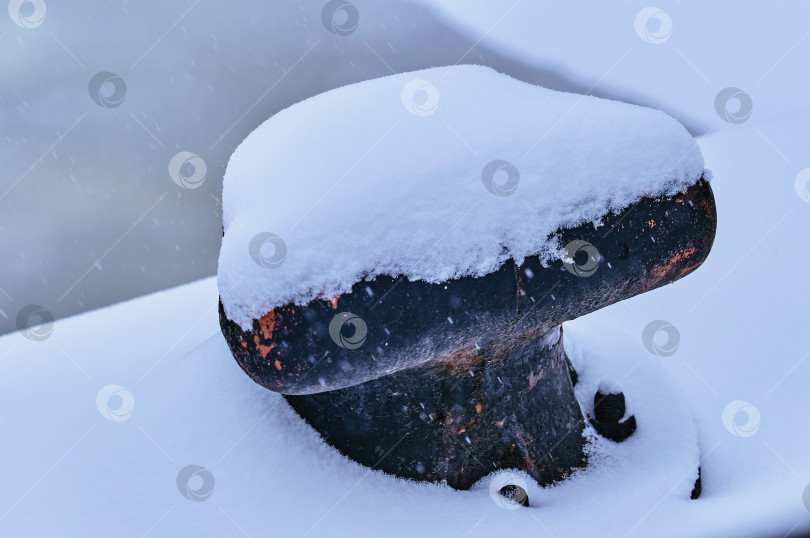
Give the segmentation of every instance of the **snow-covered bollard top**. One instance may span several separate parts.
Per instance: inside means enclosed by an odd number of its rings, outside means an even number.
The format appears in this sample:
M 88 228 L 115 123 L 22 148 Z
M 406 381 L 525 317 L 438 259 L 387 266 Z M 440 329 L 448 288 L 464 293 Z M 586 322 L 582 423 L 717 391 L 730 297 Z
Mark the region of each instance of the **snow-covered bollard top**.
M 223 190 L 224 235 L 219 262 L 219 289 L 226 315 L 245 329 L 273 308 L 289 303 L 303 305 L 317 298 L 328 299 L 349 291 L 355 282 L 379 275 L 403 275 L 411 279 L 437 283 L 467 275 L 480 276 L 494 271 L 511 257 L 519 263 L 525 256 L 540 255 L 544 260 L 561 257 L 561 246 L 554 235 L 557 230 L 599 220 L 610 211 L 627 207 L 642 197 L 679 192 L 700 179 L 704 163 L 698 146 L 683 126 L 663 112 L 599 98 L 558 92 L 522 82 L 482 66 L 460 65 L 383 77 L 331 90 L 289 107 L 263 123 L 238 147 L 228 163 Z M 279 238 L 252 245 L 265 255 L 266 264 L 256 263 L 251 241 L 262 232 Z
M 703 180 L 703 158 L 694 140 L 678 122 L 659 111 L 593 97 L 557 92 L 527 84 L 480 66 L 456 66 L 400 74 L 342 87 L 311 98 L 282 111 L 256 129 L 236 150 L 226 170 L 223 197 L 223 239 L 218 274 L 223 332 L 237 361 L 259 384 L 289 394 L 304 394 L 346 387 L 449 355 L 459 359 L 506 335 L 545 335 L 564 321 L 684 276 L 706 259 L 714 234 L 714 204 L 709 187 Z

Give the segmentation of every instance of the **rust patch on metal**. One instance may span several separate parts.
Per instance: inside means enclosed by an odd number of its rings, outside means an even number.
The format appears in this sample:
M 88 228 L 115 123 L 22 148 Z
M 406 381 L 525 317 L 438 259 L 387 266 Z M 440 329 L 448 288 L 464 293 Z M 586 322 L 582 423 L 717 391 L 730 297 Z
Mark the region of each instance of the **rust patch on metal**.
M 258 320 L 260 329 L 262 334 L 265 339 L 270 340 L 272 339 L 274 327 L 275 327 L 275 311 L 272 311 L 267 314 Z
M 471 349 L 459 351 L 438 359 L 439 365 L 447 372 L 454 375 L 468 375 L 469 372 L 477 367 L 483 359 L 484 355 L 479 350 Z
M 655 266 L 652 271 L 652 278 L 655 283 L 659 282 L 672 272 L 678 269 L 683 263 L 694 255 L 697 251 L 696 247 L 691 245 L 681 251 L 679 251 L 663 264 Z M 679 278 L 689 273 L 700 265 L 701 261 L 680 269 L 678 278 Z
M 254 334 L 254 343 L 260 355 L 263 359 L 266 358 L 270 351 L 273 349 L 274 345 L 267 346 L 260 343 L 258 334 Z

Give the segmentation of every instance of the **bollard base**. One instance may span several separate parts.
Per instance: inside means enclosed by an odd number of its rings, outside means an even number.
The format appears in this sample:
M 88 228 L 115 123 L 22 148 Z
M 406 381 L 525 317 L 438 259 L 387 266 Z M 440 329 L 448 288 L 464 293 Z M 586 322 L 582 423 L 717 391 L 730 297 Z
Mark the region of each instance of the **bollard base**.
M 558 327 L 543 335 L 505 338 L 478 350 L 454 354 L 421 366 L 401 371 L 348 388 L 309 395 L 285 395 L 287 402 L 331 445 L 356 462 L 400 477 L 423 481 L 444 482 L 456 489 L 468 489 L 481 478 L 499 469 L 525 470 L 543 486 L 562 479 L 586 464 L 584 431 L 585 421 L 575 396 L 570 372 L 571 368 L 563 347 L 562 328 Z

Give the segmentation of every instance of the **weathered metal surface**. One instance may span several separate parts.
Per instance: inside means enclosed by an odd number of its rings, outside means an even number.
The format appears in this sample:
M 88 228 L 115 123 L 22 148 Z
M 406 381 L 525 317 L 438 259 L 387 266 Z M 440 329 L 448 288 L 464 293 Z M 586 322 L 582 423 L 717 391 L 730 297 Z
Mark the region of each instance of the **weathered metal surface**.
M 543 268 L 536 256 L 527 258 L 519 267 L 510 259 L 497 271 L 479 278 L 467 277 L 436 285 L 394 276 L 381 276 L 369 282 L 358 282 L 349 293 L 327 300 L 316 300 L 305 306 L 287 305 L 278 308 L 253 323 L 253 329 L 244 331 L 220 312 L 220 325 L 236 361 L 256 382 L 273 391 L 289 394 L 309 394 L 347 387 L 441 358 L 464 353 L 511 335 L 541 335 L 569 320 L 616 302 L 675 281 L 697 268 L 709 253 L 715 232 L 715 205 L 709 184 L 703 181 L 683 194 L 657 199 L 644 198 L 632 208 L 607 216 L 599 229 L 589 224 L 561 231 L 562 243 L 583 239 L 597 248 L 602 259 L 592 276 L 578 276 L 566 270 L 561 260 Z M 329 327 L 336 314 L 349 312 L 362 319 L 368 330 L 360 347 L 341 346 L 330 336 Z
M 489 275 L 433 284 L 392 276 L 355 284 L 350 293 L 302 306 L 286 305 L 253 322 L 252 330 L 244 331 L 226 317 L 220 304 L 221 329 L 237 362 L 259 384 L 286 395 L 288 401 L 328 442 L 356 461 L 406 478 L 446 482 L 455 488 L 465 488 L 495 469 L 522 468 L 544 484 L 560 479 L 584 463 L 582 430 L 585 423 L 571 387 L 575 376 L 555 335 L 563 322 L 674 281 L 696 269 L 708 256 L 714 237 L 717 216 L 709 183 L 702 181 L 684 193 L 655 199 L 645 198 L 632 207 L 606 217 L 599 229 L 588 223 L 559 233 L 563 245 L 575 240 L 587 242 L 598 250 L 598 266 L 573 258 L 586 269 L 569 271 L 561 260 L 543 268 L 536 256 L 517 264 L 511 260 Z
M 565 477 L 575 468 L 585 465 L 583 429 L 584 420 L 568 374 L 568 362 L 563 349 L 561 330 L 555 329 L 543 338 L 512 337 L 495 342 L 464 357 L 448 358 L 406 370 L 352 387 L 305 396 L 284 396 L 294 409 L 333 446 L 359 463 L 403 477 L 431 481 L 445 481 L 454 488 L 467 489 L 476 481 L 497 469 L 513 468 L 526 471 L 543 485 Z

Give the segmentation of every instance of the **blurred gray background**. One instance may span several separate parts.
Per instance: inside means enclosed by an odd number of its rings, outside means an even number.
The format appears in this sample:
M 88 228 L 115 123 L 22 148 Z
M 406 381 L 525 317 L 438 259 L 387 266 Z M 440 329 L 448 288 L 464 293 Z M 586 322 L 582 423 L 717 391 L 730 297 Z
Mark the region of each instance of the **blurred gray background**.
M 0 334 L 16 330 L 16 314 L 28 304 L 40 304 L 59 318 L 215 274 L 221 233 L 220 185 L 230 154 L 253 129 L 280 109 L 331 88 L 387 74 L 461 62 L 485 64 L 523 80 L 555 89 L 584 93 L 591 87 L 568 78 L 563 70 L 526 67 L 489 49 L 475 37 L 458 34 L 422 5 L 399 0 L 380 2 L 351 0 L 361 18 L 355 31 L 342 36 L 330 31 L 321 17 L 327 2 L 319 0 L 228 3 L 207 1 L 74 2 L 48 2 L 44 20 L 39 18 L 37 2 L 20 2 L 18 20 L 0 13 L 0 114 L 3 132 L 0 154 L 4 166 L 0 186 Z M 168 171 L 169 160 L 180 151 L 194 152 L 206 162 L 206 178 L 198 189 L 185 189 L 173 182 Z M 112 72 L 127 84 L 122 103 L 108 108 L 95 103 L 88 87 L 96 72 Z M 613 95 L 596 90 L 593 94 L 662 108 L 678 118 L 678 112 L 633 95 Z M 680 118 L 695 135 L 706 128 Z M 337 10 L 333 22 L 344 25 L 346 13 Z M 98 91 L 109 99 L 113 88 L 108 84 Z

